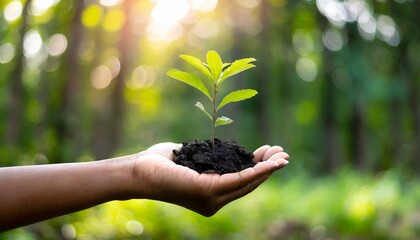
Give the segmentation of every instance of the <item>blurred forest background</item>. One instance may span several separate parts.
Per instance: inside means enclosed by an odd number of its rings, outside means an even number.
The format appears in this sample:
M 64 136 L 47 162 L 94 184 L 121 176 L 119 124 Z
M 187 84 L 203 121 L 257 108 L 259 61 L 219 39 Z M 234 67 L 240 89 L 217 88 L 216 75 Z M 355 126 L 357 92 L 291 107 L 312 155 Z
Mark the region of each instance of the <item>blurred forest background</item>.
M 215 133 L 219 138 L 236 141 L 252 150 L 264 144 L 282 145 L 290 155 L 290 164 L 253 193 L 229 205 L 211 218 L 205 218 L 178 207 L 163 203 L 141 200 L 108 203 L 91 209 L 0 234 L 0 239 L 419 239 L 420 232 L 420 0 L 406 0 L 149 0 L 1 0 L 0 8 L 0 166 L 88 161 L 134 153 L 162 141 L 178 142 L 210 138 L 210 124 L 204 115 L 193 106 L 197 100 L 205 103 L 199 92 L 166 76 L 166 71 L 173 67 L 191 70 L 177 55 L 188 54 L 204 59 L 208 50 L 218 50 L 225 62 L 247 57 L 257 57 L 256 68 L 241 74 L 229 82 L 232 89 L 248 87 L 260 91 L 256 98 L 226 107 L 225 114 L 236 120 L 234 124 L 218 128 Z

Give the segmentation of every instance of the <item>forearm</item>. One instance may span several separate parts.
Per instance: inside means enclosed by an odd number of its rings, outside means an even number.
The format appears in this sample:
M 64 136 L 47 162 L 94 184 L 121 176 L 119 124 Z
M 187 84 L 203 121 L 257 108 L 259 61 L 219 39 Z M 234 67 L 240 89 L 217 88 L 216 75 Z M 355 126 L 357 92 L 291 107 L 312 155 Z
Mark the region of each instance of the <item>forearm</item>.
M 128 196 L 130 176 L 128 176 L 133 161 L 136 156 L 132 155 L 119 158 L 85 163 L 75 163 L 32 166 L 0 168 L 0 231 L 6 230 L 54 217 L 88 208 L 108 201 L 126 198 Z

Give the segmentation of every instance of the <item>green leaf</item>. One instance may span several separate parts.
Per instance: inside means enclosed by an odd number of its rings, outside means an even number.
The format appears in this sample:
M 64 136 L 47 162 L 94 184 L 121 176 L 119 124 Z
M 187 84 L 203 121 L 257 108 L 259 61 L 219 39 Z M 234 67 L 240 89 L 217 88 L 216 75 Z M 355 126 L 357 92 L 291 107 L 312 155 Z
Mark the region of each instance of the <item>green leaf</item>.
M 224 106 L 229 103 L 241 101 L 252 97 L 256 95 L 258 93 L 256 90 L 250 89 L 242 89 L 244 90 L 240 90 L 234 91 L 225 96 L 222 100 L 217 109 L 218 110 Z
M 187 62 L 192 65 L 203 73 L 209 80 L 214 81 L 211 73 L 207 67 L 201 62 L 201 60 L 193 56 L 182 54 L 184 55 L 180 55 L 180 59 L 181 58 Z
M 241 72 L 249 69 L 255 67 L 255 65 L 250 62 L 253 62 L 257 60 L 254 58 L 245 58 L 243 59 L 237 60 L 233 62 L 230 66 L 230 67 L 225 70 L 221 79 L 219 80 L 218 85 L 219 85 L 226 79 Z
M 225 116 L 223 116 L 218 118 L 217 118 L 215 126 L 223 125 L 227 125 L 233 122 L 234 121 L 229 118 Z
M 223 69 L 224 69 L 232 64 L 230 63 L 223 63 L 222 68 Z
M 207 63 L 209 67 L 213 77 L 213 81 L 216 83 L 218 81 L 223 68 L 223 64 L 220 55 L 215 51 L 208 51 L 207 56 Z
M 185 83 L 197 89 L 203 93 L 211 100 L 213 100 L 212 99 L 208 90 L 201 80 L 195 76 L 189 73 L 181 71 L 177 69 L 172 69 L 167 72 L 167 75 L 175 79 Z
M 210 119 L 210 120 L 214 120 L 213 119 L 211 116 L 205 109 L 201 102 L 198 102 L 194 105 L 197 107 L 205 113 Z

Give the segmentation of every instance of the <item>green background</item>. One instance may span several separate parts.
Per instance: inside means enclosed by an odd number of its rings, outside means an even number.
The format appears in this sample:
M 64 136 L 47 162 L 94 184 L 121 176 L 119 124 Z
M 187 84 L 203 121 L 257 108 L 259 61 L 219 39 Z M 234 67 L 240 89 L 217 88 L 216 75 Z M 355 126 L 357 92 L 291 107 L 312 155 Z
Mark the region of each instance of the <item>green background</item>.
M 248 57 L 256 57 L 256 67 L 226 81 L 226 92 L 244 88 L 254 88 L 260 93 L 254 98 L 227 106 L 220 111 L 234 120 L 233 124 L 216 128 L 216 137 L 228 140 L 235 140 L 251 151 L 264 144 L 283 146 L 290 156 L 290 164 L 249 195 L 228 205 L 210 219 L 173 205 L 145 200 L 107 203 L 90 209 L 0 234 L 0 239 L 416 239 L 420 234 L 420 191 L 419 182 L 420 158 L 420 2 L 415 0 L 315 0 L 298 1 L 276 0 L 154 0 L 67 0 L 2 0 L 0 7 L 0 166 L 6 166 L 89 161 L 138 152 L 156 143 L 166 141 L 179 142 L 209 138 L 211 125 L 206 116 L 194 107 L 195 101 L 210 104 L 201 93 L 165 75 L 173 67 L 198 73 L 179 58 L 180 54 L 194 55 L 204 60 L 208 50 L 217 50 L 225 63 Z

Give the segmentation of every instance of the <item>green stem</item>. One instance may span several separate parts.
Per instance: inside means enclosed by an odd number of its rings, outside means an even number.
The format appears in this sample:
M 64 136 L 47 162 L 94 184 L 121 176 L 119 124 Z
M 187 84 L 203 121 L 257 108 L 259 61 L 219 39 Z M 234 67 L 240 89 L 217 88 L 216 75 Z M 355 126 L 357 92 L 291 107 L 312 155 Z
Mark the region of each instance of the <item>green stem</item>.
M 212 122 L 211 137 L 212 149 L 214 149 L 215 143 L 215 139 L 214 141 L 215 136 L 214 135 L 216 124 L 216 115 L 217 111 L 216 106 L 216 98 L 218 90 L 216 84 L 214 84 L 213 105 L 213 113 Z

